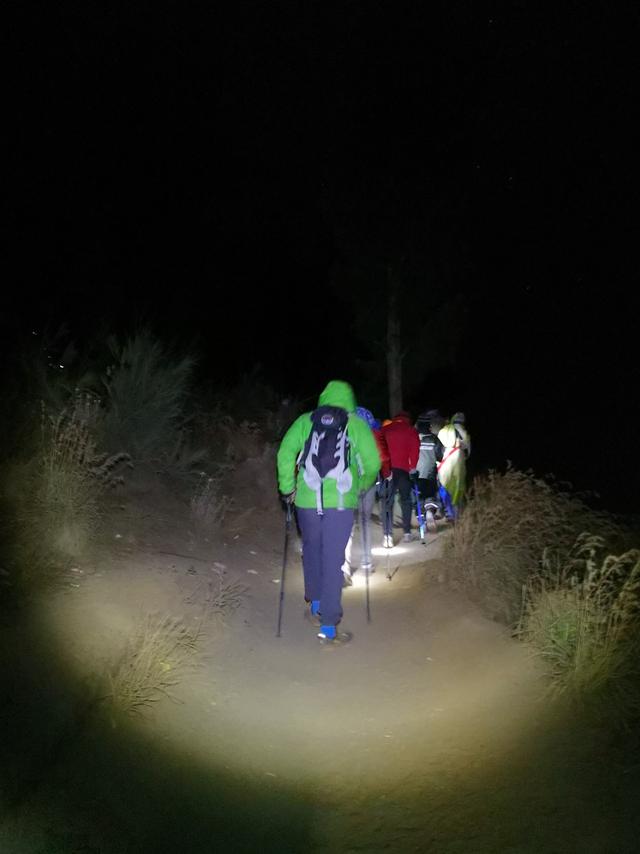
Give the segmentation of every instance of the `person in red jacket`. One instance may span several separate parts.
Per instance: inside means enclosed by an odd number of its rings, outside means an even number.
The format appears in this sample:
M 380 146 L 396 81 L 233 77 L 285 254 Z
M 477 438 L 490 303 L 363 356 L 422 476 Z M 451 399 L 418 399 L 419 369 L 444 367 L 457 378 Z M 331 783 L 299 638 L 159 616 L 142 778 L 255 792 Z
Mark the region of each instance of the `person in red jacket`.
M 388 492 L 387 507 L 383 517 L 384 547 L 388 548 L 393 547 L 393 511 L 396 491 L 399 493 L 404 533 L 404 541 L 409 543 L 412 539 L 411 529 L 412 513 L 411 486 L 411 476 L 416 474 L 420 448 L 420 438 L 407 412 L 400 412 L 393 417 L 390 423 L 383 426 L 382 431 L 388 447 L 392 472 L 392 485 Z

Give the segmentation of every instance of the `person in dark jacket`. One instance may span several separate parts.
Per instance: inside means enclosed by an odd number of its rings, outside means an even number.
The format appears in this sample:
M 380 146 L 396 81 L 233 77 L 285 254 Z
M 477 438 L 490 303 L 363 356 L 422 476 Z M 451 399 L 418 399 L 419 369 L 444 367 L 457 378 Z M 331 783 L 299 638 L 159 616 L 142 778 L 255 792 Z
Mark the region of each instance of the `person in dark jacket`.
M 443 427 L 446 419 L 436 410 L 428 410 L 420 415 L 417 419 L 416 426 L 420 439 L 420 450 L 417 468 L 417 481 L 420 498 L 425 505 L 429 504 L 438 509 L 439 514 L 443 513 L 438 487 L 437 476 L 437 464 L 442 460 L 444 448 L 437 435 L 438 431 Z
M 387 507 L 383 517 L 384 538 L 383 543 L 386 548 L 393 547 L 393 510 L 396 492 L 399 492 L 405 543 L 412 540 L 411 530 L 412 514 L 411 485 L 411 475 L 417 472 L 420 447 L 420 440 L 418 432 L 412 424 L 408 413 L 401 412 L 392 417 L 391 422 L 383 426 L 383 434 L 386 440 L 390 458 L 392 473 L 392 487 L 388 492 Z

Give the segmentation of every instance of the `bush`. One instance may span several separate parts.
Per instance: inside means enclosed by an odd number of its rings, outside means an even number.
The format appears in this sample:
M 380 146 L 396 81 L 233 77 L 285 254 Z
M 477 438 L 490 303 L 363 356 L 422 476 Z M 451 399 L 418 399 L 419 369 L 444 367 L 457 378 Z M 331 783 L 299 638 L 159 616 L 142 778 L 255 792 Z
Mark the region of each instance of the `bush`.
M 247 589 L 243 584 L 225 581 L 224 571 L 216 571 L 212 578 L 198 588 L 187 601 L 193 603 L 197 600 L 203 607 L 197 624 L 191 625 L 170 615 L 145 614 L 138 619 L 132 633 L 127 640 L 122 655 L 108 670 L 106 675 L 107 689 L 103 698 L 112 714 L 121 713 L 132 716 L 141 715 L 163 696 L 176 701 L 173 690 L 181 682 L 189 668 L 198 666 L 208 619 L 216 618 L 224 619 L 235 612 L 241 605 Z
M 186 667 L 194 663 L 201 637 L 201 627 L 190 627 L 168 615 L 161 616 L 149 614 L 140 619 L 124 650 L 122 657 L 108 673 L 108 692 L 106 698 L 113 710 L 129 715 L 138 715 L 164 695 L 173 699 L 172 690 L 181 681 Z
M 36 580 L 49 580 L 71 561 L 85 554 L 96 531 L 100 518 L 99 502 L 102 491 L 123 481 L 119 471 L 122 464 L 130 462 L 126 454 L 99 454 L 96 449 L 95 437 L 101 417 L 100 401 L 92 394 L 76 392 L 68 405 L 56 415 L 48 414 L 42 405 L 41 445 L 36 456 L 24 466 L 14 468 L 15 483 L 10 486 L 14 496 L 17 527 L 14 558 L 15 568 L 25 585 L 31 588 Z
M 564 562 L 578 535 L 586 529 L 600 530 L 609 540 L 620 532 L 610 517 L 592 510 L 578 497 L 560 489 L 554 484 L 535 477 L 532 472 L 521 472 L 509 467 L 504 473 L 492 471 L 475 479 L 467 505 L 453 529 L 447 546 L 452 586 L 465 589 L 471 598 L 479 602 L 491 617 L 509 625 L 517 623 L 522 605 L 522 592 L 530 577 L 541 569 L 543 560 Z
M 557 572 L 550 572 L 548 567 L 528 581 L 519 635 L 531 645 L 545 666 L 553 693 L 567 696 L 570 701 L 609 719 L 625 720 L 640 712 L 640 692 L 638 656 L 640 652 L 640 550 L 632 549 L 620 555 L 604 555 L 604 542 L 601 537 L 583 534 L 577 540 L 564 565 Z
M 103 425 L 105 446 L 112 450 L 124 448 L 135 461 L 150 463 L 170 468 L 171 460 L 202 459 L 202 455 L 186 451 L 184 430 L 186 422 L 185 408 L 194 361 L 189 355 L 174 361 L 166 352 L 161 344 L 146 329 L 121 345 L 113 339 L 109 344 L 117 363 L 108 369 L 105 384 L 107 395 L 107 411 Z

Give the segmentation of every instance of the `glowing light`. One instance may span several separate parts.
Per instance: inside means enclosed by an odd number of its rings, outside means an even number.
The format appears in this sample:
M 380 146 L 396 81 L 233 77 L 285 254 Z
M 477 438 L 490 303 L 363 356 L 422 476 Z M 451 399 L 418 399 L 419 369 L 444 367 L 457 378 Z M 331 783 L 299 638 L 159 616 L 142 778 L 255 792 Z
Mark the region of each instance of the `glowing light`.
M 372 555 L 377 556 L 385 556 L 389 554 L 394 558 L 406 554 L 409 550 L 405 546 L 397 545 L 389 549 L 382 547 L 373 547 L 371 550 Z
M 354 642 L 341 652 L 319 647 L 315 631 L 302 619 L 303 575 L 295 566 L 287 577 L 282 639 L 275 641 L 268 636 L 276 628 L 257 621 L 264 616 L 260 607 L 247 612 L 254 617 L 232 631 L 212 623 L 201 643 L 206 670 L 178 673 L 179 704 L 158 702 L 152 719 L 130 724 L 149 738 L 162 737 L 162 745 L 198 758 L 205 767 L 276 778 L 283 784 L 325 784 L 330 763 L 329 780 L 338 772 L 347 785 L 362 793 L 363 779 L 371 791 L 387 791 L 391 781 L 405 780 L 416 750 L 430 759 L 440 751 L 451 753 L 451 743 L 457 746 L 452 761 L 466 770 L 473 745 L 491 743 L 495 756 L 503 749 L 511 756 L 515 739 L 528 734 L 529 706 L 511 714 L 513 686 L 528 665 L 524 649 L 504 643 L 501 636 L 493 644 L 490 664 L 482 644 L 475 653 L 474 636 L 460 637 L 460 619 L 443 616 L 436 633 L 418 609 L 425 607 L 425 615 L 438 613 L 424 594 L 422 580 L 429 572 L 425 550 L 416 541 L 389 549 L 373 548 L 375 573 L 369 574 L 370 600 L 365 597 L 367 574 L 360 568 L 353 575 L 353 587 L 343 589 L 346 627 L 354 632 Z M 172 573 L 121 572 L 84 579 L 77 594 L 52 600 L 45 605 L 49 625 L 73 673 L 85 679 L 100 671 L 104 662 L 117 662 L 141 610 L 148 611 L 150 602 L 174 601 Z M 495 728 L 493 714 L 509 707 L 509 728 Z M 271 590 L 271 617 L 276 616 L 278 587 Z M 340 714 L 335 714 L 335 685 L 340 684 Z M 370 601 L 372 620 L 368 624 L 365 602 Z M 380 674 L 366 665 L 374 659 Z M 476 630 L 490 633 L 483 621 Z M 395 634 L 387 634 L 388 626 L 396 626 Z M 200 619 L 199 611 L 184 618 Z M 400 619 L 406 606 L 408 620 Z
M 358 570 L 352 577 L 352 586 L 343 592 L 343 596 L 349 596 L 349 590 L 361 591 L 366 588 L 367 581 L 367 577 L 364 570 Z M 369 584 L 372 588 L 383 583 L 389 583 L 384 566 L 378 565 L 373 572 L 369 572 Z

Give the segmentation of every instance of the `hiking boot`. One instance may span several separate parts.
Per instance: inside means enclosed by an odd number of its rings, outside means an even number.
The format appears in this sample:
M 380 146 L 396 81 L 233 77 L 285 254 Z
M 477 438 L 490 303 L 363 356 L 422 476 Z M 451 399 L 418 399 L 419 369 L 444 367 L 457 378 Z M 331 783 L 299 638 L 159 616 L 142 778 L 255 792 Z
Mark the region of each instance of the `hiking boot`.
M 414 538 L 413 539 L 413 534 L 409 532 L 405 532 L 403 536 L 403 542 L 406 543 L 412 542 Z
M 317 636 L 322 646 L 335 647 L 340 647 L 349 643 L 353 638 L 353 634 L 349 632 L 337 631 L 335 637 L 331 638 L 326 636 L 322 631 Z

